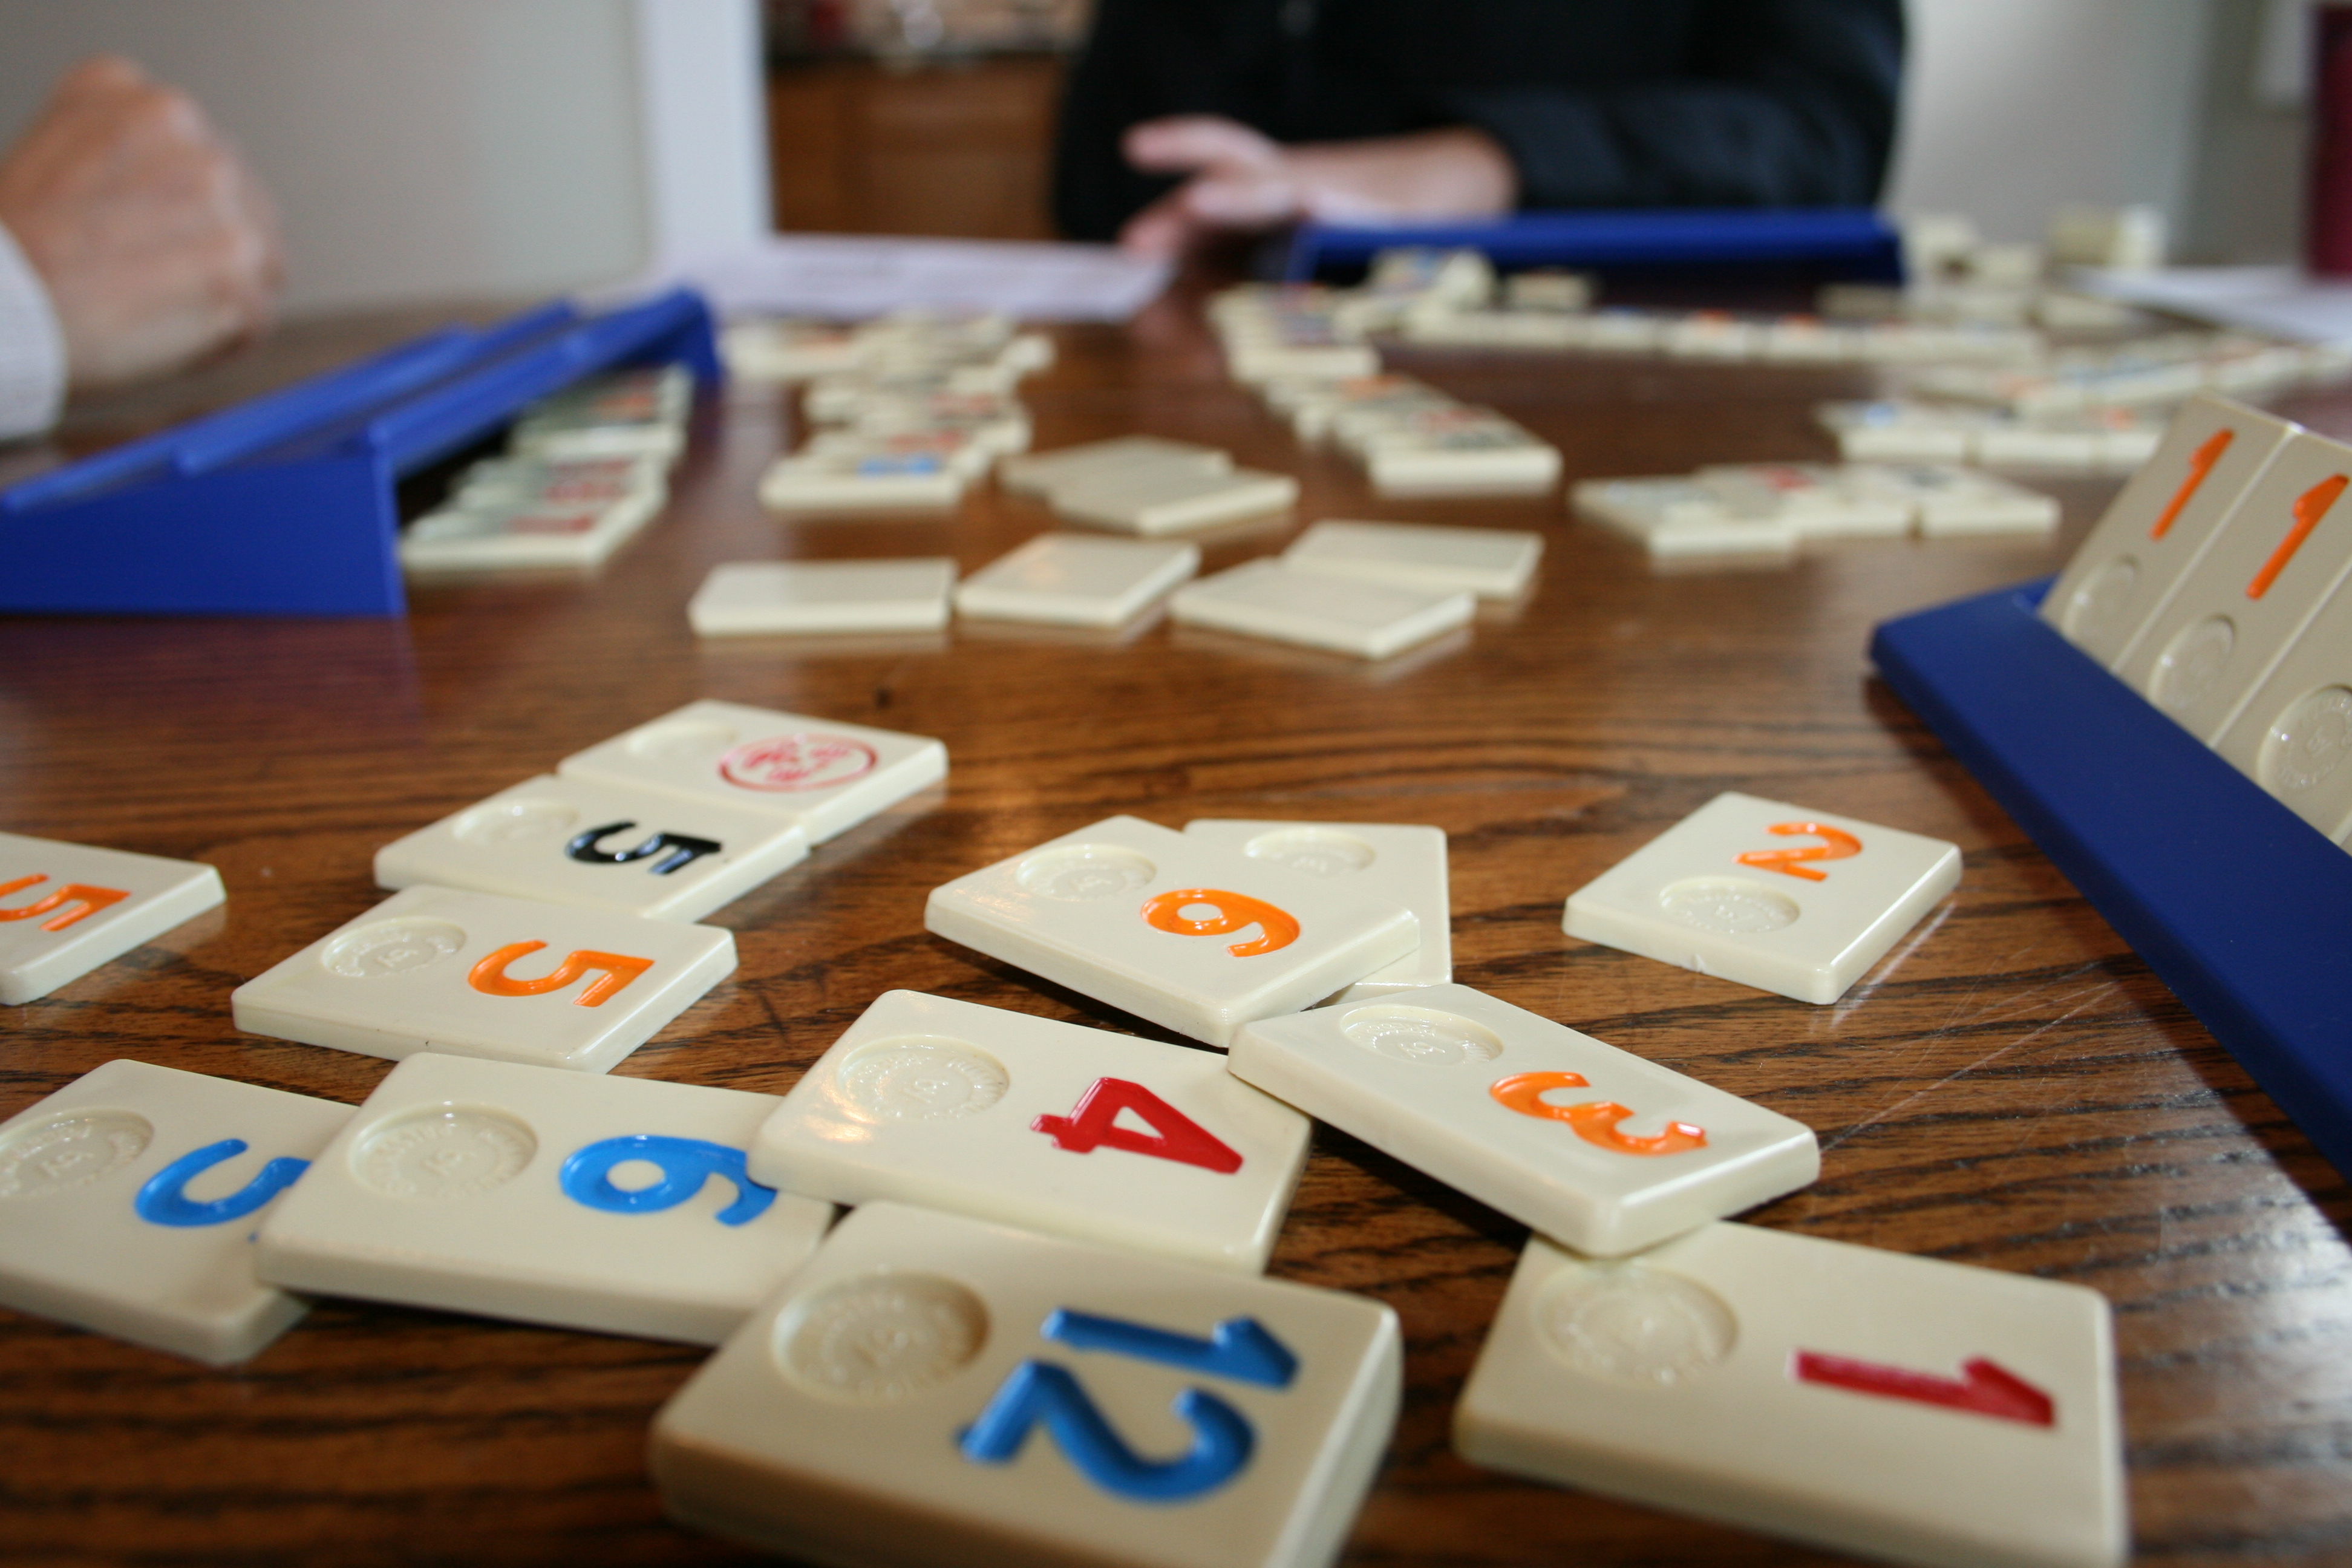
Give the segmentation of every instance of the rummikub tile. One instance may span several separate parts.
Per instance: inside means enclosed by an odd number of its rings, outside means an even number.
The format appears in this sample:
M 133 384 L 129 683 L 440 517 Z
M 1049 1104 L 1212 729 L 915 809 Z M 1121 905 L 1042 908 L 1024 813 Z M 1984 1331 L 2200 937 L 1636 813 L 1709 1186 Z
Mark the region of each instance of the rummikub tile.
M 1214 474 L 1231 470 L 1231 458 L 1223 451 L 1192 443 L 1146 436 L 1134 436 L 1097 441 L 1003 459 L 996 469 L 1000 484 L 1013 493 L 1043 496 L 1064 485 L 1116 477 L 1128 472 L 1155 468 Z
M 562 761 L 559 774 L 655 788 L 790 817 L 801 824 L 813 845 L 824 842 L 947 775 L 947 748 L 935 739 L 808 716 L 705 700 L 687 705 Z
M 1228 1064 L 1235 1076 L 1550 1237 L 1602 1257 L 1629 1253 L 1809 1184 L 1820 1172 L 1816 1136 L 1801 1123 L 1465 986 L 1449 984 L 1255 1022 L 1236 1032 Z
M 0 1004 L 24 1004 L 37 999 L 225 901 L 220 874 L 210 865 L 0 832 Z
M 1129 1256 L 885 1202 L 861 1207 L 840 1224 L 812 1260 L 688 1381 L 655 1419 L 649 1468 L 673 1519 L 801 1560 L 903 1566 L 1050 1563 L 1074 1568 L 1319 1568 L 1338 1556 L 1392 1431 L 1401 1392 L 1400 1331 L 1392 1311 L 1363 1297 Z
M 895 560 L 725 563 L 713 568 L 688 605 L 688 622 L 700 636 L 932 630 L 946 626 L 957 565 L 951 558 L 929 557 Z
M 1915 515 L 1919 532 L 1926 537 L 2003 533 L 2045 534 L 2055 529 L 2061 510 L 2053 498 L 1981 472 L 1939 464 L 1853 465 L 1847 471 L 1855 488 L 1902 504 Z
M 226 1365 L 255 1355 L 302 1316 L 308 1304 L 255 1279 L 251 1237 L 258 1219 L 352 1114 L 348 1105 L 129 1060 L 112 1060 L 0 1124 L 0 1304 L 211 1363 Z
M 1451 980 L 1448 868 L 1444 830 L 1426 826 L 1197 818 L 1184 826 L 1186 835 L 1253 859 L 1332 880 L 1336 885 L 1410 908 L 1419 920 L 1420 946 L 1415 952 L 1349 986 L 1338 1000 L 1355 1000 L 1422 986 L 1443 984 Z
M 553 503 L 527 499 L 486 501 L 452 506 L 419 518 L 401 533 L 398 549 L 400 562 L 406 570 L 440 573 L 591 566 L 604 561 L 658 510 L 658 499 L 648 497 L 582 503 Z
M 786 457 L 774 462 L 761 478 L 758 492 L 761 503 L 773 510 L 826 512 L 934 510 L 950 508 L 960 500 L 967 481 L 965 476 L 937 453 L 886 454 L 825 453 Z
M 2205 552 L 2221 522 L 2296 427 L 2210 394 L 2200 394 L 2183 405 L 2155 455 L 2126 482 L 2042 602 L 2041 616 L 2092 657 L 2114 669 L 2131 647 L 2136 635 L 2164 605 L 2179 578 Z
M 688 921 L 699 920 L 805 858 L 806 835 L 792 821 L 713 800 L 689 799 L 656 790 L 584 779 L 543 776 L 522 783 L 382 847 L 374 858 L 375 881 L 388 890 L 429 884 L 619 912 L 646 919 Z
M 595 1073 L 605 1072 L 734 970 L 732 933 L 722 930 L 429 886 L 410 887 L 232 992 L 234 1025 L 248 1032 L 395 1059 L 429 1050 Z
M 2116 1568 L 2130 1554 L 2108 1303 L 2088 1288 L 1734 1224 L 1715 1224 L 1620 1263 L 1593 1262 L 1531 1237 L 1454 1414 L 1454 1447 L 1473 1463 L 1920 1568 Z
M 1281 512 L 1292 505 L 1298 493 L 1297 480 L 1288 476 L 1239 468 L 1221 473 L 1155 468 L 1085 479 L 1056 486 L 1049 495 L 1055 511 L 1073 521 L 1148 536 L 1202 529 L 1234 521 Z
M 2352 580 L 2338 587 L 2215 745 L 2222 756 L 2333 841 L 2352 844 Z
M 1278 560 L 1260 558 L 1185 585 L 1171 598 L 1171 613 L 1176 621 L 1375 659 L 1386 658 L 1468 623 L 1475 615 L 1475 599 L 1467 590 L 1415 588 L 1291 568 Z
M 751 1137 L 779 1103 L 772 1096 L 647 1079 L 599 1077 L 425 1052 L 406 1058 L 383 1079 L 320 1159 L 312 1175 L 262 1226 L 256 1266 L 262 1278 L 292 1289 L 595 1331 L 717 1344 L 813 1252 L 834 1215 L 831 1205 L 765 1185 L 745 1173 Z
M 1216 848 L 1197 838 L 1132 817 L 1115 816 L 934 889 L 927 900 L 925 924 L 933 932 L 1222 1049 L 1240 1023 L 1305 1007 L 1409 955 L 1418 944 L 1418 921 L 1406 906 L 1356 895 L 1347 885 Z
M 1717 494 L 1738 515 L 1780 519 L 1801 538 L 1898 537 L 1910 532 L 1915 508 L 1909 500 L 1853 484 L 1844 470 L 1831 465 L 1789 464 L 1750 464 L 1701 468 L 1695 476 L 1700 484 Z
M 803 1076 L 756 1136 L 749 1169 L 756 1181 L 848 1205 L 889 1198 L 1101 1245 L 1247 1273 L 1264 1269 L 1307 1155 L 1307 1118 L 1234 1078 L 1216 1054 L 912 992 L 885 992 Z
M 2212 537 L 2203 554 L 2182 573 L 2168 596 L 2116 666 L 2116 675 L 2209 745 L 2214 743 L 2352 564 L 2352 502 L 2343 493 L 2352 479 L 2352 448 L 2302 431 L 2284 443 Z
M 1486 599 L 1511 599 L 1526 590 L 1542 553 L 1543 537 L 1534 531 L 1326 520 L 1314 524 L 1286 549 L 1282 559 L 1289 566 L 1417 588 L 1466 590 Z
M 1960 858 L 1956 846 L 1915 834 L 1727 791 L 1577 891 L 1568 900 L 1562 928 L 1570 935 L 1818 1005 L 1834 1002 L 1959 881 Z
M 1749 515 L 1738 511 L 1722 493 L 1689 478 L 1669 478 L 1582 480 L 1571 488 L 1572 508 L 1580 514 L 1643 542 L 1654 558 L 1794 555 L 1800 542 L 1799 531 L 1778 511 Z
M 1037 536 L 959 584 L 954 596 L 957 611 L 965 616 L 1109 628 L 1122 626 L 1198 572 L 1201 553 L 1197 545 L 1105 538 L 1086 534 L 1051 533 Z

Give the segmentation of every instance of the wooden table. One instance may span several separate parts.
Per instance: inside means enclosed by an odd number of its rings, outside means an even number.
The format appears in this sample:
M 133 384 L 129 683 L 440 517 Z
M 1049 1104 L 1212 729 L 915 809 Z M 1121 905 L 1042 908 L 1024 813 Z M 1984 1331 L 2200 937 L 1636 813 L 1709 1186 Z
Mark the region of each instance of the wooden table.
M 941 736 L 953 757 L 948 785 L 850 833 L 714 918 L 738 934 L 741 968 L 618 1071 L 779 1092 L 882 990 L 901 986 L 1159 1037 L 1160 1031 L 924 932 L 928 888 L 1110 813 L 1433 823 L 1451 835 L 1456 978 L 1808 1121 L 1824 1146 L 1820 1184 L 1748 1216 L 1760 1225 L 2095 1286 L 2115 1303 L 2140 1561 L 2236 1567 L 2352 1559 L 2352 1295 L 2343 1181 L 1865 667 L 1866 633 L 1882 618 L 2055 569 L 2114 487 L 2062 482 L 2068 522 L 2054 542 L 1878 542 L 1814 549 L 1790 567 L 1669 573 L 1549 500 L 1383 504 L 1342 460 L 1300 447 L 1223 376 L 1193 308 L 1171 300 L 1127 328 L 1067 331 L 1060 366 L 1026 387 L 1042 447 L 1138 429 L 1210 442 L 1305 480 L 1300 516 L 1388 517 L 1542 529 L 1549 543 L 1537 592 L 1440 642 L 1378 665 L 1157 624 L 1126 638 L 973 626 L 933 637 L 696 640 L 682 605 L 712 563 L 746 557 L 952 553 L 970 571 L 1048 525 L 1036 504 L 982 492 L 950 521 L 781 524 L 754 503 L 753 479 L 791 432 L 785 400 L 749 387 L 703 407 L 667 520 L 595 575 L 422 587 L 406 622 L 0 621 L 0 827 L 215 863 L 228 905 L 32 1005 L 0 1010 L 0 1116 L 118 1055 L 357 1102 L 387 1064 L 232 1030 L 229 989 L 380 899 L 368 872 L 374 847 L 629 724 L 705 696 Z M 221 1373 L 48 1323 L 0 1312 L 0 1558 L 22 1563 L 664 1563 L 742 1561 L 744 1552 L 664 1523 L 641 1458 L 649 1416 L 703 1357 L 698 1349 L 331 1301 L 246 1368 Z M 1272 1271 L 1388 1301 L 1408 1336 L 1405 1413 L 1349 1554 L 1358 1563 L 1797 1563 L 1821 1555 L 1712 1525 L 1475 1470 L 1451 1453 L 1447 1420 L 1526 1232 L 1349 1138 L 1321 1129 Z M 1962 888 L 1835 1006 L 1810 1006 L 1566 938 L 1564 896 L 1719 791 L 1737 788 L 1956 840 L 1967 854 Z M 1831 454 L 1809 405 L 1869 390 L 1870 373 L 1422 353 L 1402 366 L 1513 415 L 1563 447 L 1571 478 Z M 1212 569 L 1279 547 L 1289 521 L 1207 539 Z M 295 332 L 260 363 L 304 365 L 320 340 Z M 2289 409 L 2346 429 L 2352 408 L 2309 399 Z

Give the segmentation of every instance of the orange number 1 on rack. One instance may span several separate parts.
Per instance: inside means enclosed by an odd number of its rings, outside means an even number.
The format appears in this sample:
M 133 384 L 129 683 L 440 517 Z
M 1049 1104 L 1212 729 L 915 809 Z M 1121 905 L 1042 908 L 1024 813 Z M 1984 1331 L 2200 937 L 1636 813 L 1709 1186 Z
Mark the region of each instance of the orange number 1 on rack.
M 1748 851 L 1735 857 L 1740 864 L 1813 881 L 1827 880 L 1826 873 L 1812 868 L 1802 862 L 1843 858 L 1857 855 L 1862 849 L 1861 840 L 1843 830 L 1812 822 L 1792 822 L 1769 826 L 1766 831 L 1781 836 L 1814 836 L 1825 841 L 1820 845 L 1795 848 Z
M 2347 475 L 2336 475 L 2314 486 L 2296 500 L 2292 509 L 2294 523 L 2284 539 L 2249 584 L 2244 593 L 2251 599 L 2262 598 L 2348 484 Z
M 2235 431 L 2225 427 L 2217 431 L 2198 447 L 2189 457 L 2187 477 L 2150 529 L 2150 540 L 2161 540 L 2166 536 L 2189 501 L 2200 487 L 2234 438 Z

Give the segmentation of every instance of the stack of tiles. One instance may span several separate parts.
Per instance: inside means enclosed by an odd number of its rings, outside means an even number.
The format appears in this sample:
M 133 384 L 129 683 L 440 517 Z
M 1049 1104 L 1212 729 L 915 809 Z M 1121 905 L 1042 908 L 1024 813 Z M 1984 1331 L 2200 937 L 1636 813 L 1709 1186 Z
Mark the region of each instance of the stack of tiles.
M 1301 439 L 1328 439 L 1362 465 L 1375 489 L 1383 495 L 1542 494 L 1557 480 L 1560 468 L 1559 451 L 1492 409 L 1464 403 L 1407 376 L 1370 375 L 1322 378 L 1295 374 L 1266 381 L 1261 389 L 1270 408 L 1287 418 Z
M 1000 468 L 1000 480 L 1011 492 L 1037 496 L 1066 520 L 1147 537 L 1199 531 L 1225 523 L 1281 513 L 1291 506 L 1298 495 L 1297 480 L 1286 475 L 1235 468 L 1226 453 L 1188 443 L 1150 437 L 1129 436 L 1005 461 Z
M 1255 559 L 1178 590 L 1170 604 L 1176 621 L 1374 659 L 1387 658 L 1464 626 L 1472 619 L 1476 597 L 1513 600 L 1526 592 L 1541 552 L 1541 536 L 1528 532 L 1425 525 L 1327 521 L 1311 526 L 1277 558 Z
M 819 845 L 944 777 L 946 751 L 937 740 L 714 701 L 698 701 L 562 761 L 555 774 L 521 783 L 382 848 L 375 858 L 376 881 L 396 894 L 240 987 L 231 996 L 236 1026 L 247 1031 L 394 1058 L 429 1050 L 603 1073 L 678 1016 L 735 968 L 732 934 L 692 922 L 775 877 Z
M 1344 318 L 1339 309 L 1348 294 L 1318 286 L 1250 284 L 1225 290 L 1211 301 L 1207 315 L 1223 350 L 1228 375 L 1245 385 L 1286 377 L 1336 379 L 1373 374 L 1380 369 L 1379 355 L 1363 339 L 1364 329 Z
M 1011 319 L 993 314 L 960 317 L 912 313 L 829 334 L 804 322 L 747 327 L 730 332 L 730 362 L 759 366 L 769 380 L 805 380 L 802 412 L 820 430 L 798 450 L 771 466 L 759 486 L 762 504 L 782 512 L 866 514 L 939 510 L 952 507 L 996 458 L 1024 450 L 1031 436 L 1027 414 L 1014 395 L 1021 379 L 1052 362 L 1050 340 L 1017 331 Z
M 692 402 L 692 378 L 676 365 L 600 376 L 534 405 L 511 430 L 509 457 L 477 462 L 460 475 L 445 504 L 404 527 L 398 549 L 404 568 L 419 572 L 464 572 L 590 565 L 602 562 L 656 514 L 667 500 L 667 471 L 684 449 L 686 422 Z
M 2042 617 L 2336 844 L 2352 845 L 2352 505 L 2343 499 L 2352 477 L 2352 447 L 2217 396 L 2202 394 L 2181 409 L 2155 457 L 2128 482 L 2042 602 Z
M 1712 466 L 1686 477 L 1580 480 L 1571 490 L 1571 507 L 1581 515 L 1643 542 L 1654 557 L 1756 555 L 1787 557 L 1810 539 L 2010 533 L 2046 534 L 2056 527 L 2060 510 L 2054 499 L 1980 471 L 1924 464 L 1766 464 Z

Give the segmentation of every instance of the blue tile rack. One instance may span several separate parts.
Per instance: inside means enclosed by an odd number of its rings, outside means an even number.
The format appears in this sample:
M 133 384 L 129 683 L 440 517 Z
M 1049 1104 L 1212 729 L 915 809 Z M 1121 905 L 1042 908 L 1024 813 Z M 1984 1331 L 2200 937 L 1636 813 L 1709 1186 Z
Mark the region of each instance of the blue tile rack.
M 1915 614 L 1878 626 L 1870 647 L 1882 679 L 1911 708 L 2337 1168 L 2352 1175 L 2352 858 L 2056 633 L 2035 614 L 2047 580 Z
M 721 376 L 709 310 L 698 294 L 685 289 L 591 315 L 556 302 L 487 328 L 448 327 L 333 372 L 0 489 L 0 611 L 19 613 L 399 616 L 405 605 L 396 554 L 398 480 L 490 436 L 532 402 L 596 372 L 629 366 L 683 363 L 707 386 Z

